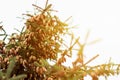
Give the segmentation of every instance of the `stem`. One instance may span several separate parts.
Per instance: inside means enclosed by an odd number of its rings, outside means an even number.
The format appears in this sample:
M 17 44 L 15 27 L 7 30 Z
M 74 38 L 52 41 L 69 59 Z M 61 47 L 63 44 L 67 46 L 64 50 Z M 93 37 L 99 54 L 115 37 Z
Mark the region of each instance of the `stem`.
M 92 58 L 85 63 L 84 65 L 85 65 L 89 63 L 95 59 L 100 55 L 98 54 Z
M 48 4 L 48 0 L 46 0 L 45 8 L 46 8 Z

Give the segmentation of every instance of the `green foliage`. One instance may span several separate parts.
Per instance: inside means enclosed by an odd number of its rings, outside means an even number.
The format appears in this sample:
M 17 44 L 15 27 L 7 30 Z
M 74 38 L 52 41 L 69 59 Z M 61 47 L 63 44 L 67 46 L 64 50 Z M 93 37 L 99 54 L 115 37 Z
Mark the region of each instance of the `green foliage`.
M 2 69 L 0 72 L 0 80 L 22 80 L 26 77 L 28 77 L 24 74 L 23 74 L 15 76 L 13 74 L 13 77 L 11 77 L 11 74 L 14 68 L 15 64 L 15 58 L 12 58 L 9 63 L 9 64 L 7 69 L 4 73 Z
M 63 22 L 56 16 L 51 13 L 51 11 L 56 11 L 51 9 L 52 4 L 48 4 L 48 0 L 47 0 L 45 6 L 45 8 L 42 8 L 36 5 L 32 5 L 39 11 L 34 15 L 28 14 L 24 14 L 29 17 L 28 18 L 25 23 L 25 27 L 23 27 L 21 31 L 17 30 L 17 31 L 21 33 L 18 34 L 13 32 L 11 36 L 9 36 L 8 42 L 5 41 L 7 36 L 8 36 L 2 26 L 0 26 L 0 30 L 3 32 L 0 34 L 3 38 L 0 42 L 0 79 L 3 80 L 84 80 L 84 77 L 88 75 L 92 77 L 93 80 L 98 80 L 99 76 L 105 76 L 105 78 L 108 76 L 118 74 L 120 73 L 120 64 L 115 64 L 110 62 L 106 64 L 102 64 L 94 66 L 89 66 L 88 63 L 89 63 L 99 56 L 100 55 L 97 55 L 92 58 L 88 61 L 84 63 L 84 49 L 88 44 L 92 44 L 97 42 L 98 40 L 92 41 L 94 42 L 87 43 L 88 35 L 89 37 L 89 31 L 87 34 L 85 38 L 85 43 L 83 44 L 80 42 L 79 37 L 75 38 L 73 33 L 69 32 L 69 30 L 68 25 L 64 22 Z M 77 59 L 70 63 L 74 64 L 71 66 L 73 67 L 67 67 L 62 64 L 67 61 L 66 60 L 66 56 L 67 57 L 71 58 L 73 54 L 73 50 L 77 50 Z M 71 38 L 70 43 L 70 45 L 64 43 L 64 39 L 63 36 L 64 36 L 67 35 Z M 48 60 L 55 63 L 52 65 L 50 64 Z M 76 46 L 80 47 L 78 49 L 74 49 L 75 47 Z M 66 48 L 60 48 L 64 46 Z

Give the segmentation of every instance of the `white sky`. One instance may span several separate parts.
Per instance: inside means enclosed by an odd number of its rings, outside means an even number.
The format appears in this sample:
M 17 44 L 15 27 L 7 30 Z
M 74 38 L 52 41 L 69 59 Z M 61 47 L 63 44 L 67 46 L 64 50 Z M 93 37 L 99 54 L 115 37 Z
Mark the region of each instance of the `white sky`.
M 54 9 L 59 11 L 57 14 L 60 18 L 64 20 L 71 16 L 72 16 L 72 24 L 74 25 L 78 25 L 79 29 L 78 31 L 75 31 L 75 33 L 78 37 L 80 35 L 82 39 L 86 33 L 89 28 L 91 31 L 89 39 L 89 41 L 87 42 L 100 38 L 102 39 L 102 41 L 97 43 L 98 44 L 87 46 L 86 48 L 85 55 L 87 59 L 99 53 L 100 55 L 96 60 L 91 63 L 92 64 L 102 63 L 106 63 L 109 59 L 111 56 L 113 62 L 120 63 L 120 48 L 119 50 L 120 44 L 120 35 L 119 37 L 120 31 L 120 1 L 118 0 L 48 0 L 53 3 L 53 5 Z M 33 5 L 35 2 L 35 0 L 0 0 L 0 21 L 3 21 L 3 24 L 8 33 L 10 33 L 14 31 L 13 29 L 16 28 L 21 29 L 23 24 L 17 17 L 21 17 L 21 15 L 27 11 L 33 11 L 32 3 Z M 43 5 L 43 1 L 46 1 L 44 0 L 36 0 L 38 5 Z M 118 80 L 117 76 L 116 76 L 114 80 Z M 113 78 L 112 78 L 108 80 L 113 80 Z

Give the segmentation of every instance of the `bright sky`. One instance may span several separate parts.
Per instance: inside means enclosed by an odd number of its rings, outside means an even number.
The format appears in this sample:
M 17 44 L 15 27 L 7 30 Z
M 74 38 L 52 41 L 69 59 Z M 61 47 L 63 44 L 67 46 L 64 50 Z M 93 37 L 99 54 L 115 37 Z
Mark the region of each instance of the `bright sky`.
M 120 31 L 119 32 L 120 28 L 120 1 L 118 0 L 49 0 L 53 5 L 54 9 L 59 11 L 57 14 L 60 18 L 64 20 L 71 16 L 72 16 L 72 21 L 71 19 L 72 25 L 78 25 L 79 29 L 80 30 L 75 31 L 75 33 L 77 36 L 81 36 L 81 39 L 83 39 L 88 29 L 90 29 L 90 34 L 88 42 L 99 38 L 102 39 L 101 41 L 96 44 L 87 46 L 86 49 L 85 53 L 86 59 L 88 59 L 93 56 L 97 54 L 101 54 L 100 55 L 96 60 L 91 63 L 91 65 L 99 63 L 105 63 L 110 59 L 108 58 L 112 57 L 112 61 L 116 63 L 120 63 L 120 48 L 119 50 L 120 44 L 120 35 L 119 37 Z M 44 0 L 11 0 L 0 0 L 0 21 L 3 21 L 3 24 L 8 33 L 10 33 L 14 31 L 13 28 L 21 29 L 23 24 L 22 21 L 21 23 L 19 18 L 16 17 L 21 17 L 21 15 L 27 11 L 33 11 L 32 3 L 33 4 L 37 2 L 38 6 L 43 5 L 43 1 L 46 1 Z M 116 76 L 114 80 L 118 80 L 118 77 Z M 113 78 L 109 79 L 109 80 L 113 80 Z

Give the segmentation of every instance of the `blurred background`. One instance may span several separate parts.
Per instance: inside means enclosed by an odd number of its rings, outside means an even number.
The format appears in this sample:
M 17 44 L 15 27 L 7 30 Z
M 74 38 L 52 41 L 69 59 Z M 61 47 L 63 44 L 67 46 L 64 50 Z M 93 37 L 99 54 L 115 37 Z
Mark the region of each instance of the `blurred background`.
M 68 21 L 68 25 L 69 23 L 71 27 L 72 26 L 77 26 L 77 28 L 73 30 L 74 33 L 76 37 L 80 36 L 81 43 L 82 42 L 84 42 L 84 39 L 86 34 L 89 29 L 90 33 L 90 36 L 89 34 L 88 42 L 90 42 L 97 39 L 101 39 L 100 40 L 98 43 L 86 46 L 85 49 L 84 54 L 85 52 L 85 59 L 88 60 L 97 54 L 99 54 L 99 57 L 98 57 L 92 62 L 88 65 L 95 65 L 105 63 L 107 63 L 111 56 L 111 61 L 115 63 L 120 63 L 120 40 L 120 35 L 119 37 L 120 31 L 120 4 L 119 6 L 120 2 L 119 0 L 49 0 L 49 3 L 52 3 L 53 5 L 52 7 L 59 12 L 55 13 L 58 17 L 64 21 L 65 20 L 71 16 L 73 17 Z M 24 23 L 21 18 L 22 18 L 22 14 L 29 12 L 35 12 L 34 8 L 31 4 L 35 4 L 39 6 L 43 6 L 45 4 L 45 0 L 4 0 L 0 0 L 0 21 L 2 21 L 2 25 L 4 25 L 5 29 L 9 34 L 16 31 L 13 29 L 16 28 L 21 30 L 21 29 L 24 25 Z M 120 77 L 118 76 L 113 76 L 115 77 L 111 77 L 107 80 L 116 80 L 120 79 Z M 70 64 L 68 61 L 66 64 Z M 87 79 L 86 77 L 86 80 L 89 80 L 89 78 Z

